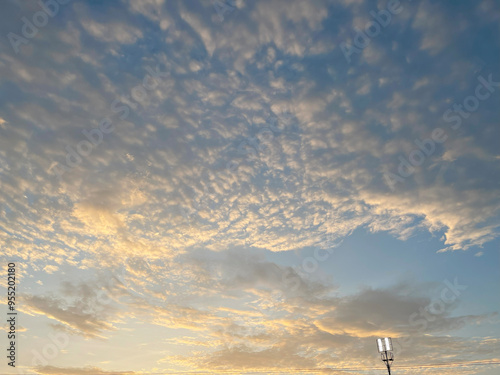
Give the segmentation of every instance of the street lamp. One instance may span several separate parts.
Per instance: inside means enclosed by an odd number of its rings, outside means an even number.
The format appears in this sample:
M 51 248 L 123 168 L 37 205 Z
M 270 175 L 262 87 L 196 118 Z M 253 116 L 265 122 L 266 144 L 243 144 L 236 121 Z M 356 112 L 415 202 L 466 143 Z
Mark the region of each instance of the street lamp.
M 381 357 L 382 361 L 386 364 L 388 371 L 389 375 L 391 375 L 390 366 L 394 359 L 392 342 L 391 338 L 387 337 L 383 339 L 380 339 L 382 338 L 377 339 L 377 347 L 380 354 L 381 352 Z

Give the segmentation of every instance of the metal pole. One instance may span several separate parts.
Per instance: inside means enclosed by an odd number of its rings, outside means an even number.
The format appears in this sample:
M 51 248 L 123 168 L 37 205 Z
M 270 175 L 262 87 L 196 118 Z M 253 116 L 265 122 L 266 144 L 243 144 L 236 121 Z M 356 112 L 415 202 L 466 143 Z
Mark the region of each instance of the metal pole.
M 387 352 L 387 350 L 383 353 L 385 354 L 385 358 L 384 363 L 385 361 L 388 370 L 388 374 L 391 375 L 389 360 Z
M 392 345 L 391 338 L 387 338 L 383 339 L 380 338 L 376 340 L 377 342 L 377 346 L 378 350 L 381 355 L 381 359 L 385 364 L 387 368 L 388 372 L 389 375 L 391 375 L 391 369 L 390 369 L 392 362 L 394 358 L 392 350 L 393 349 Z

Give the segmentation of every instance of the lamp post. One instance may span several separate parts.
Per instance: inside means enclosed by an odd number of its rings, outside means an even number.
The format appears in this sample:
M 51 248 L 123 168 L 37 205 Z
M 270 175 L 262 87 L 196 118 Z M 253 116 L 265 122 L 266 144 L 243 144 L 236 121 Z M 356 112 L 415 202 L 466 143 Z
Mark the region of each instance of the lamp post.
M 382 338 L 377 339 L 377 347 L 380 354 L 381 352 L 381 357 L 382 361 L 386 364 L 388 371 L 389 375 L 391 375 L 390 367 L 394 359 L 392 342 L 391 338 L 387 337 L 383 339 L 380 339 Z

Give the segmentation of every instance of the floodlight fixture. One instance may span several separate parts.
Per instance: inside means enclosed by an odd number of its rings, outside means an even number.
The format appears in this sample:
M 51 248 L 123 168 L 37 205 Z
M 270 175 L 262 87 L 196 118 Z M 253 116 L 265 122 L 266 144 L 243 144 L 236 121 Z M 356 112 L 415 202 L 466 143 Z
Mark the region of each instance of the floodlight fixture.
M 377 345 L 379 353 L 381 353 L 387 351 L 393 351 L 392 340 L 391 338 L 387 337 L 388 338 L 380 339 L 382 338 L 377 339 Z
M 388 337 L 384 338 L 385 347 L 387 351 L 393 351 L 392 343 L 392 339 Z
M 383 339 L 380 338 L 376 340 L 377 342 L 377 347 L 380 354 L 381 352 L 381 357 L 382 361 L 386 364 L 388 371 L 389 375 L 391 375 L 390 366 L 394 359 L 394 356 L 392 352 L 393 350 L 392 339 L 388 337 L 387 337 Z
M 378 340 L 377 338 L 377 345 L 379 353 L 381 353 L 385 351 L 385 349 L 383 340 L 379 338 Z

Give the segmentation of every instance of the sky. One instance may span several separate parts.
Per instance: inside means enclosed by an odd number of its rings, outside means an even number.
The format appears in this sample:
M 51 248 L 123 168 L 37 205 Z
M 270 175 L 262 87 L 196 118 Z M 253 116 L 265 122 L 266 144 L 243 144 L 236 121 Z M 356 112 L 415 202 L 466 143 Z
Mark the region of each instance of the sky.
M 497 374 L 500 366 L 500 155 L 499 151 L 500 49 L 500 5 L 497 1 L 227 0 L 49 0 L 35 1 L 7 0 L 0 2 L 0 256 L 2 267 L 2 351 L 10 353 L 7 294 L 8 272 L 16 274 L 14 360 L 2 357 L 0 374 L 84 375 L 165 374 L 382 374 L 387 372 L 375 345 L 378 337 L 392 337 L 394 348 L 393 374 Z

